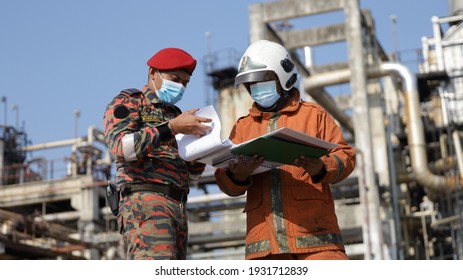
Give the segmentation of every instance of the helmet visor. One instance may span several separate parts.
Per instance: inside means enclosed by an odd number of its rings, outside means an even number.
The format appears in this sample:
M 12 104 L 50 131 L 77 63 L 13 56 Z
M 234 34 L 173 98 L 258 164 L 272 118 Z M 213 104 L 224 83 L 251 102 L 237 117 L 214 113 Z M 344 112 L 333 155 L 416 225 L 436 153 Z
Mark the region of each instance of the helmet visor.
M 255 82 L 261 82 L 266 81 L 275 80 L 276 76 L 276 75 L 273 71 L 269 70 L 264 70 L 266 71 L 249 72 L 249 73 L 238 74 L 236 78 L 235 79 L 235 86 L 238 86 L 239 84 Z

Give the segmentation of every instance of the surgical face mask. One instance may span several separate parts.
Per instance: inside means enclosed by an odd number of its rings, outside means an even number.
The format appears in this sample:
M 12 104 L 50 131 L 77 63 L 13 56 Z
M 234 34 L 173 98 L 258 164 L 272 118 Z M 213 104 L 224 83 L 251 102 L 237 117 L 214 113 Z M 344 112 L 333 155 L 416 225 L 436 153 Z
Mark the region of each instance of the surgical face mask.
M 261 107 L 264 108 L 268 108 L 272 106 L 277 102 L 280 97 L 280 96 L 277 91 L 276 86 L 276 81 L 268 81 L 264 82 L 259 82 L 254 84 L 250 86 L 251 96 L 256 103 Z
M 185 88 L 182 84 L 168 80 L 169 79 L 163 79 L 160 73 L 158 71 L 158 73 L 162 80 L 162 84 L 160 89 L 157 89 L 155 85 L 154 80 L 152 80 L 153 85 L 156 90 L 156 93 L 160 100 L 161 100 L 166 103 L 170 104 L 174 104 L 181 100 L 185 90 Z

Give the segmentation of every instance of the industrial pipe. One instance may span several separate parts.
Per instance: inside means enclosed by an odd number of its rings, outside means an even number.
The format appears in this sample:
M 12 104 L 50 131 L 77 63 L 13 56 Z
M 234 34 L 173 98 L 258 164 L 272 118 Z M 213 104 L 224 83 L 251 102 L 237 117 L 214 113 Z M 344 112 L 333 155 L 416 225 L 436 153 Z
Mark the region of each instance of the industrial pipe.
M 427 165 L 428 160 L 426 150 L 426 145 L 424 137 L 424 130 L 421 118 L 419 103 L 419 97 L 414 76 L 406 67 L 398 63 L 382 63 L 379 67 L 367 69 L 367 78 L 377 78 L 390 75 L 400 76 L 403 80 L 405 85 L 404 96 L 405 96 L 408 116 L 407 123 L 407 134 L 412 166 L 417 181 L 426 188 L 430 189 L 434 191 L 440 191 L 442 188 L 454 190 L 455 185 L 463 183 L 461 177 L 457 175 L 453 176 L 441 176 L 433 174 L 429 169 Z M 303 87 L 306 92 L 310 93 L 325 86 L 346 83 L 350 81 L 351 72 L 350 68 L 341 70 L 319 74 L 307 77 L 304 81 Z
M 461 142 L 460 137 L 461 133 L 457 130 L 454 130 L 452 133 L 453 143 L 454 141 L 455 150 L 457 161 L 458 168 L 461 175 L 462 174 L 463 176 L 463 154 Z
M 96 128 L 95 126 L 90 126 L 88 129 L 88 137 L 83 137 L 65 140 L 50 142 L 39 144 L 31 145 L 23 147 L 21 150 L 26 152 L 46 149 L 63 147 L 68 146 L 75 145 L 86 141 L 90 143 L 91 145 L 94 141 L 98 141 L 105 144 L 104 133 Z
M 77 139 L 73 139 L 63 140 L 38 144 L 26 146 L 21 149 L 21 151 L 25 151 L 26 152 L 40 150 L 46 149 L 63 147 L 67 146 L 74 145 L 82 141 L 84 141 L 84 138 L 79 138 Z

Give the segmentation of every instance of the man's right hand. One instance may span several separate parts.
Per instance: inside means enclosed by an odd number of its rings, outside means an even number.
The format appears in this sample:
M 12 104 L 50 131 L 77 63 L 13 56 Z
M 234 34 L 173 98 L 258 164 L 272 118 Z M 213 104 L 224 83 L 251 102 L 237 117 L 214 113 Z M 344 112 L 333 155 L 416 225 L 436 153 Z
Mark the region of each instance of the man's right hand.
M 199 110 L 197 107 L 196 109 L 192 109 L 184 112 L 175 118 L 169 121 L 170 125 L 172 128 L 174 134 L 180 133 L 185 134 L 194 135 L 198 137 L 204 136 L 207 132 L 211 130 L 211 126 L 205 125 L 202 123 L 209 123 L 213 120 L 207 118 L 196 116 L 193 114 Z
M 237 162 L 233 161 L 234 160 L 230 161 L 229 166 L 229 170 L 233 178 L 231 178 L 233 181 L 244 182 L 250 177 L 253 171 L 257 168 L 264 162 L 264 158 L 262 156 L 254 155 L 252 157 L 248 157 L 247 159 L 242 155 L 240 155 Z

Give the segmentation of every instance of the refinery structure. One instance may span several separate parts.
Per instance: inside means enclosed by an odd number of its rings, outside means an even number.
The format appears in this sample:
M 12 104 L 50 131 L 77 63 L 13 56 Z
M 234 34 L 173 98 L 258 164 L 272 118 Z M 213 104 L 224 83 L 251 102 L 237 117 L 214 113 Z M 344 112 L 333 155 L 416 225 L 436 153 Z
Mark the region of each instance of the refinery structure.
M 346 180 L 331 186 L 337 214 L 348 256 L 352 259 L 422 259 L 463 260 L 463 153 L 462 149 L 463 127 L 463 1 L 449 1 L 449 16 L 429 18 L 430 37 L 423 36 L 416 70 L 402 63 L 399 54 L 386 54 L 376 36 L 375 21 L 369 10 L 362 9 L 358 0 L 283 0 L 274 2 L 256 3 L 249 6 L 250 42 L 265 39 L 281 43 L 292 53 L 302 77 L 299 87 L 305 98 L 321 104 L 336 120 L 342 128 L 346 139 L 357 151 L 357 168 Z M 0 131 L 0 259 L 125 259 L 115 218 L 110 211 L 105 198 L 106 172 L 113 170 L 114 164 L 105 145 L 102 131 L 95 127 L 89 127 L 85 136 L 48 143 L 31 145 L 26 132 L 18 127 L 2 125 Z M 214 181 L 213 169 L 208 167 L 201 178 L 192 185 L 194 195 L 190 195 L 187 205 L 189 220 L 189 259 L 243 259 L 245 230 L 244 197 L 229 197 L 218 191 Z M 246 90 L 232 86 L 240 54 L 231 51 L 226 53 L 210 53 L 203 61 L 211 99 L 221 118 L 223 138 L 227 137 L 232 125 L 239 116 L 246 114 L 251 102 Z M 36 152 L 59 147 L 69 148 L 66 177 L 50 176 L 53 166 L 47 159 L 31 157 Z M 348 59 L 327 65 L 315 65 L 316 47 L 343 42 Z M 328 13 L 342 13 L 344 22 L 313 28 L 296 28 L 290 23 L 294 20 Z M 341 86 L 349 91 L 345 94 L 333 94 L 333 89 Z

